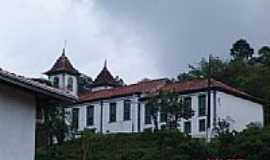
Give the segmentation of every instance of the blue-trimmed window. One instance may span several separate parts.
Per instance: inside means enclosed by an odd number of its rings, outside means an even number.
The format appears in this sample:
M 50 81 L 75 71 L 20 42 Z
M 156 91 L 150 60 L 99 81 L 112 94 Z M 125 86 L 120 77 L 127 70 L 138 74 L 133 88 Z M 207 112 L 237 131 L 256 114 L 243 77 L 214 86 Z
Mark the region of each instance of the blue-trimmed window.
M 87 109 L 87 126 L 91 126 L 94 125 L 94 106 L 92 105 L 90 106 L 88 106 Z
M 131 119 L 131 101 L 129 100 L 125 100 L 124 103 L 124 110 L 123 115 L 124 113 L 123 118 L 124 116 L 124 121 L 127 121 Z
M 110 103 L 109 108 L 109 122 L 116 122 L 116 114 L 117 110 L 116 107 L 116 103 Z
M 206 114 L 206 95 L 200 95 L 198 98 L 198 116 L 205 116 Z

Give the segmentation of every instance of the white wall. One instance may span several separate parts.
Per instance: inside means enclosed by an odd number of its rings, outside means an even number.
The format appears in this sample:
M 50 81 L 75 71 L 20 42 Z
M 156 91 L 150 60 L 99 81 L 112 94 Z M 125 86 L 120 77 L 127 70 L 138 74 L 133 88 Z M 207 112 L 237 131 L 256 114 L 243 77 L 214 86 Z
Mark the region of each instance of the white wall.
M 259 122 L 263 125 L 264 121 L 263 116 L 264 115 L 263 110 L 263 106 L 260 104 L 241 98 L 234 96 L 221 92 L 217 91 L 217 118 L 224 119 L 231 123 L 230 124 L 230 129 L 233 130 L 240 131 L 246 128 L 246 125 L 252 122 Z
M 67 89 L 68 83 L 68 79 L 71 78 L 73 79 L 73 89 L 72 93 L 75 95 L 78 95 L 78 81 L 76 76 L 64 73 L 59 74 L 50 76 L 49 75 L 49 80 L 53 83 L 54 78 L 57 77 L 59 78 L 59 88 L 66 91 L 69 89 Z
M 127 96 L 129 97 L 113 98 L 108 100 L 104 100 L 103 103 L 103 113 L 102 132 L 104 133 L 108 133 L 123 132 L 121 133 L 130 132 L 137 132 L 138 125 L 137 124 L 138 107 L 137 97 L 135 96 Z M 91 129 L 95 128 L 97 132 L 101 132 L 101 107 L 101 101 L 95 101 L 97 102 L 86 103 L 79 105 L 74 106 L 73 108 L 79 108 L 79 130 L 81 131 L 85 129 L 86 128 Z M 94 106 L 94 125 L 91 126 L 87 126 L 86 121 L 86 114 L 87 110 L 86 108 L 91 105 Z M 131 100 L 131 119 L 125 121 L 123 120 L 124 100 Z M 109 122 L 109 104 L 112 103 L 116 103 L 116 122 Z M 66 110 L 71 111 L 71 108 Z
M 98 86 L 100 87 L 96 87 L 92 88 L 93 93 L 95 91 L 96 91 L 108 89 L 112 89 L 114 87 L 108 86 Z
M 67 90 L 69 89 L 67 89 L 68 83 L 68 79 L 71 78 L 73 79 L 73 88 L 72 92 L 74 95 L 78 95 L 78 82 L 76 76 L 67 74 L 64 74 L 64 79 L 65 77 L 64 84 L 64 89 Z
M 231 124 L 232 129 L 239 131 L 243 130 L 249 122 L 259 122 L 263 124 L 263 105 L 241 98 L 218 91 L 216 91 L 216 120 L 221 119 L 229 120 L 233 120 Z M 138 132 L 138 97 L 135 95 L 128 97 L 114 98 L 103 101 L 103 133 L 128 132 Z M 179 129 L 184 132 L 184 121 L 191 121 L 191 135 L 194 137 L 203 137 L 212 136 L 211 129 L 213 129 L 214 116 L 214 91 L 211 91 L 211 125 L 209 131 L 207 131 L 207 116 L 198 116 L 198 99 L 200 95 L 206 95 L 206 113 L 207 115 L 208 100 L 207 96 L 207 92 L 198 92 L 190 94 L 180 95 L 186 97 L 191 97 L 192 101 L 192 109 L 194 112 L 194 116 L 187 120 L 181 119 L 179 122 Z M 101 101 L 98 101 L 90 103 L 85 103 L 74 107 L 80 108 L 79 117 L 79 130 L 83 130 L 85 128 L 96 128 L 98 133 L 100 132 L 101 110 Z M 130 121 L 123 121 L 123 105 L 124 99 L 128 99 L 132 101 L 131 109 L 132 108 Z M 154 128 L 154 124 L 145 124 L 145 104 L 140 102 L 141 106 L 140 117 L 141 117 L 140 124 L 140 131 L 150 128 Z M 90 105 L 94 105 L 94 126 L 86 126 L 86 107 Z M 116 102 L 117 104 L 117 121 L 112 123 L 109 122 L 109 103 Z M 199 129 L 199 120 L 204 119 L 206 122 L 206 131 L 200 132 Z M 160 115 L 158 118 L 159 128 L 165 123 L 160 123 Z
M 34 160 L 35 144 L 35 100 L 33 96 L 26 94 L 21 91 L 17 90 L 1 85 L 0 86 L 0 160 Z
M 206 95 L 206 108 L 207 108 L 207 92 L 197 92 L 195 93 L 182 95 L 180 96 L 187 97 L 191 97 L 192 101 L 191 105 L 192 109 L 194 112 L 194 116 L 188 120 L 182 119 L 178 122 L 179 126 L 179 129 L 182 131 L 184 131 L 184 122 L 189 121 L 191 122 L 191 135 L 194 137 L 204 137 L 206 136 L 206 132 L 199 132 L 199 124 L 198 126 L 199 120 L 204 119 L 207 121 L 207 117 L 205 116 L 198 116 L 198 96 L 201 95 Z M 142 131 L 145 129 L 149 128 L 153 128 L 155 126 L 152 124 L 145 124 L 145 105 L 143 104 L 142 103 L 141 120 Z M 158 118 L 158 124 L 160 129 L 161 125 L 166 124 L 164 123 L 160 123 L 160 115 Z M 206 113 L 207 113 L 207 109 L 206 109 Z

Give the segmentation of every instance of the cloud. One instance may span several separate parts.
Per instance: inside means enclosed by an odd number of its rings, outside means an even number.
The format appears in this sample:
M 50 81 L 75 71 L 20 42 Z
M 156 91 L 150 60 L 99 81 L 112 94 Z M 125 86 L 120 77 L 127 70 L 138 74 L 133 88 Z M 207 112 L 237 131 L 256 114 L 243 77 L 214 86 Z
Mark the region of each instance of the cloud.
M 117 0 L 26 0 L 2 1 L 0 7 L 0 63 L 3 68 L 29 76 L 39 76 L 43 72 L 49 69 L 61 52 L 64 40 L 68 40 L 67 54 L 75 66 L 81 71 L 93 77 L 101 70 L 104 60 L 108 58 L 108 65 L 114 75 L 119 75 L 129 82 L 137 81 L 145 77 L 155 78 L 168 76 L 175 77 L 178 73 L 186 70 L 188 64 L 193 64 L 209 54 L 213 54 L 220 57 L 229 58 L 228 52 L 233 42 L 240 38 L 246 38 L 256 48 L 269 43 L 270 31 L 270 19 L 268 19 L 270 2 L 266 0 L 256 1 L 252 0 L 200 1 L 191 0 L 187 1 L 179 0 L 166 1 L 162 0 L 125 0 L 121 1 Z

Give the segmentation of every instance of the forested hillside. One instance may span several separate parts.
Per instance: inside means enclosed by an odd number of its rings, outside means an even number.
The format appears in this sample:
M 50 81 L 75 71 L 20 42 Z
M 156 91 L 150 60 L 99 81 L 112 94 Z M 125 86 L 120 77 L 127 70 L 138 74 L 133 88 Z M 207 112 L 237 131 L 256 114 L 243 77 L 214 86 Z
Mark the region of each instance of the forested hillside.
M 246 40 L 240 39 L 232 45 L 232 48 L 228 52 L 232 58 L 228 59 L 224 59 L 217 57 L 213 54 L 208 58 L 204 58 L 196 65 L 189 65 L 190 70 L 186 73 L 182 73 L 178 75 L 177 80 L 181 81 L 193 79 L 204 78 L 208 77 L 210 71 L 211 77 L 215 79 L 226 83 L 234 87 L 244 91 L 254 96 L 259 98 L 265 102 L 265 119 L 268 124 L 269 120 L 269 113 L 270 91 L 270 46 L 263 46 L 255 51 Z M 209 68 L 209 61 L 211 62 Z

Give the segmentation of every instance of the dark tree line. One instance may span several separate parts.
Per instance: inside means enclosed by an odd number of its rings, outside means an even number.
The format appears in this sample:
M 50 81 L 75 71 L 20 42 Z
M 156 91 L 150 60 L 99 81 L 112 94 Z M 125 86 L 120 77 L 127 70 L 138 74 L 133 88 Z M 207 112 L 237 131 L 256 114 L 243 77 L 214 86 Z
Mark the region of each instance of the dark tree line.
M 211 57 L 211 77 L 218 80 L 244 91 L 254 96 L 262 99 L 265 103 L 265 119 L 267 123 L 269 120 L 269 114 L 270 88 L 270 46 L 263 46 L 256 52 L 248 42 L 244 39 L 240 39 L 233 44 L 229 52 L 231 58 L 227 60 L 222 59 L 218 57 Z M 196 65 L 189 65 L 190 70 L 186 73 L 182 73 L 177 76 L 177 80 L 180 81 L 195 79 L 206 78 L 208 74 L 209 60 L 203 59 Z

